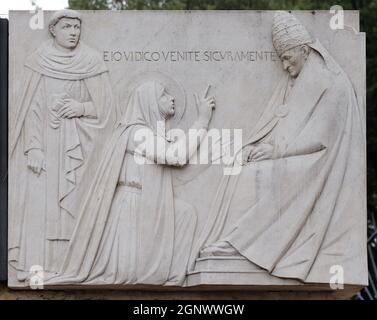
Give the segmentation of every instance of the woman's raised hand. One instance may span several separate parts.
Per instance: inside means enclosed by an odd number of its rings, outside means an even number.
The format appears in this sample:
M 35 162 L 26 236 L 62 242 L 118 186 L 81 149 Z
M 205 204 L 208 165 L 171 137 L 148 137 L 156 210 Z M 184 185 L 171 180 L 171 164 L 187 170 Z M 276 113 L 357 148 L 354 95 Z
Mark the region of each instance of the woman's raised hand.
M 213 110 L 214 110 L 216 105 L 215 103 L 215 99 L 213 96 L 207 97 L 207 96 L 209 89 L 209 85 L 202 99 L 200 99 L 198 95 L 194 94 L 195 99 L 196 101 L 196 105 L 198 112 L 198 116 L 199 120 L 208 124 L 212 116 Z

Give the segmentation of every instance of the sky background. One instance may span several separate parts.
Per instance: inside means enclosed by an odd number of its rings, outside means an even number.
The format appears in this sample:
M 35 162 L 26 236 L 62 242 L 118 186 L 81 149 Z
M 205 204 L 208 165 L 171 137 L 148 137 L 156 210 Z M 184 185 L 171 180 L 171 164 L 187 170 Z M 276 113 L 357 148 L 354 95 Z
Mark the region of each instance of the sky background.
M 0 0 L 0 16 L 7 19 L 9 10 L 31 10 L 35 9 L 35 5 L 34 7 L 31 0 Z M 56 10 L 63 9 L 68 7 L 68 0 L 34 0 L 35 4 L 44 10 Z

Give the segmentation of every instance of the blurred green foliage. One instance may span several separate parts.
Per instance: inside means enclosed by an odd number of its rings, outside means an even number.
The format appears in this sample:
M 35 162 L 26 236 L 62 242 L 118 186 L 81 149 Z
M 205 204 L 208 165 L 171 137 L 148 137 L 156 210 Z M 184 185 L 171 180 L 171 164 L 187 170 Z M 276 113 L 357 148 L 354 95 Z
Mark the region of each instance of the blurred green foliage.
M 125 10 L 143 9 L 156 10 L 160 9 L 169 10 L 205 10 L 209 9 L 218 10 L 242 10 L 246 9 L 255 10 L 296 10 L 300 9 L 305 10 L 329 10 L 332 5 L 341 5 L 344 9 L 355 10 L 360 10 L 361 26 L 361 31 L 366 32 L 367 38 L 367 139 L 368 183 L 368 210 L 370 221 L 370 232 L 374 231 L 375 222 L 377 219 L 377 105 L 377 38 L 376 34 L 377 28 L 377 0 L 345 0 L 341 1 L 313 0 L 283 0 L 279 1 L 265 0 L 127 0 L 69 0 L 69 8 L 74 9 L 91 10 L 102 9 Z

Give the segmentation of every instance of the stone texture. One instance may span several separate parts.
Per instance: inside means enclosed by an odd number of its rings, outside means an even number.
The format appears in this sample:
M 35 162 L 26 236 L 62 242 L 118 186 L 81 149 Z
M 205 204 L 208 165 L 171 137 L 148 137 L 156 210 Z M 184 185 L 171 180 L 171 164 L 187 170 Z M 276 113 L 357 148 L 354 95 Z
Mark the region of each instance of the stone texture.
M 279 297 L 269 291 L 298 291 L 281 295 L 330 298 L 347 296 L 367 284 L 365 162 L 365 35 L 358 32 L 358 12 L 345 12 L 345 30 L 330 30 L 330 14 L 326 11 L 282 13 L 268 11 L 246 12 L 79 12 L 45 12 L 45 28 L 34 30 L 30 27 L 30 12 L 12 12 L 10 18 L 10 90 L 10 136 L 9 287 L 24 288 L 42 281 L 49 288 L 92 288 L 168 290 L 158 295 L 172 296 L 175 289 L 178 297 L 203 296 L 194 290 L 266 290 L 255 297 Z M 152 131 L 151 141 L 165 147 L 153 151 L 135 138 L 140 129 Z M 346 286 L 343 292 L 328 292 L 335 271 Z M 215 164 L 216 144 L 206 148 L 208 143 L 216 141 L 227 147 Z M 212 157 L 213 163 L 192 164 L 199 148 L 198 154 Z M 187 129 L 195 130 L 198 137 L 193 144 L 187 144 Z M 229 293 L 208 293 L 204 297 L 229 297 Z M 85 293 L 86 297 L 108 297 L 107 293 Z M 233 136 L 226 142 L 224 128 Z M 178 132 L 168 132 L 169 128 L 183 129 Z M 249 297 L 237 291 L 236 297 Z M 187 147 L 184 154 L 174 152 Z M 123 291 L 118 297 L 129 297 Z

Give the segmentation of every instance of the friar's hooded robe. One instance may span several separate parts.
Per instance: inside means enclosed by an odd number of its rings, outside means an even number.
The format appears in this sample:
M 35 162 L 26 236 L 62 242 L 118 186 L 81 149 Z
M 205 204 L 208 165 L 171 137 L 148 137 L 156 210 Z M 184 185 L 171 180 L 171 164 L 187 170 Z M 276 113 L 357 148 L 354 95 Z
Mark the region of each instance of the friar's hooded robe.
M 9 261 L 19 271 L 18 276 L 21 281 L 28 275 L 31 266 L 40 265 L 47 271 L 55 271 L 60 260 L 61 253 L 70 238 L 77 216 L 75 205 L 80 195 L 75 192 L 79 183 L 85 184 L 92 178 L 95 165 L 95 158 L 99 154 L 114 128 L 116 118 L 108 70 L 98 53 L 81 42 L 72 51 L 64 52 L 58 50 L 51 40 L 46 42 L 26 59 L 23 85 L 19 93 L 19 97 L 13 118 L 11 119 L 10 146 L 10 175 L 13 181 L 10 185 L 10 224 L 12 228 L 9 238 Z M 86 105 L 88 116 L 69 119 L 59 119 L 53 105 L 56 98 L 71 98 Z M 44 153 L 46 165 L 39 176 L 27 168 L 27 152 L 32 149 L 40 149 Z

